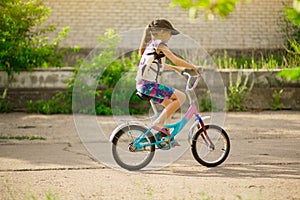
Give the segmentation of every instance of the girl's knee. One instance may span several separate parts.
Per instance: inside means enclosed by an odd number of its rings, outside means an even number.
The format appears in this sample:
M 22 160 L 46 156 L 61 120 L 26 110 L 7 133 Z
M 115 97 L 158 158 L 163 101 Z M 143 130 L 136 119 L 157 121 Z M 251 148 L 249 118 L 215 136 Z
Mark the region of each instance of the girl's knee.
M 178 90 L 175 90 L 173 95 L 175 95 L 176 100 L 178 100 L 181 106 L 185 101 L 186 99 L 186 97 L 185 93 L 182 92 Z

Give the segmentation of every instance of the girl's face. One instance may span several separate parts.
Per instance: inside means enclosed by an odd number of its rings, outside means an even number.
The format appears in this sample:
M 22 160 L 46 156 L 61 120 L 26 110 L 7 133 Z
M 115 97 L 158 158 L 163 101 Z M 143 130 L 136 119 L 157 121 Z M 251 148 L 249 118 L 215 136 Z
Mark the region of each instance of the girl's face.
M 161 39 L 165 42 L 168 42 L 171 37 L 171 32 L 166 30 L 162 30 L 160 31 L 161 35 Z
M 168 42 L 171 37 L 171 32 L 167 30 L 160 30 L 159 32 L 158 30 L 157 37 L 155 38 L 160 39 L 165 42 Z

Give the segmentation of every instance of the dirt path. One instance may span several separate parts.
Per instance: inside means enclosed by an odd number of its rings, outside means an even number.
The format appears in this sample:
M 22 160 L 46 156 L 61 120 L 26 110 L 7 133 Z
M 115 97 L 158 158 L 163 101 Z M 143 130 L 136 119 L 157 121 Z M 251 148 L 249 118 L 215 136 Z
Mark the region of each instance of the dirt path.
M 229 132 L 232 144 L 230 156 L 224 164 L 218 167 L 209 169 L 199 165 L 193 158 L 189 150 L 177 161 L 169 166 L 159 170 L 132 173 L 111 169 L 93 159 L 81 143 L 76 131 L 72 115 L 52 115 L 48 116 L 42 115 L 20 113 L 0 114 L 0 136 L 40 136 L 47 140 L 24 140 L 0 139 L 0 199 L 46 199 L 46 195 L 53 199 L 275 199 L 300 199 L 300 112 L 288 111 L 279 112 L 241 113 L 227 113 L 225 129 Z M 98 121 L 109 124 L 113 120 L 109 117 L 97 117 Z M 104 128 L 107 132 L 114 128 L 111 124 Z

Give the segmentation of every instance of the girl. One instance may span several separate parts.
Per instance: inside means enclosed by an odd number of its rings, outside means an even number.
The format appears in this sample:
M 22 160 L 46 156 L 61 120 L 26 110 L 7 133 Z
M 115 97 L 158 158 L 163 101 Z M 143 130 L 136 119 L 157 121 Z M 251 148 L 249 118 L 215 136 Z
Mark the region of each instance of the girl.
M 185 68 L 193 69 L 197 73 L 202 72 L 202 69 L 197 67 L 178 57 L 171 52 L 167 45 L 168 42 L 172 35 L 176 35 L 180 33 L 174 28 L 170 22 L 164 19 L 157 19 L 148 24 L 144 31 L 144 35 L 141 41 L 139 52 L 141 59 L 139 63 L 136 79 L 136 88 L 138 92 L 152 97 L 153 101 L 162 105 L 164 109 L 158 118 L 153 122 L 153 129 L 167 136 L 171 135 L 165 127 L 166 120 L 171 117 L 174 112 L 184 103 L 186 97 L 184 93 L 174 88 L 159 83 L 160 72 L 164 70 L 174 70 L 180 73 L 180 75 Z M 170 61 L 176 65 L 176 66 L 165 64 L 165 57 L 167 57 Z

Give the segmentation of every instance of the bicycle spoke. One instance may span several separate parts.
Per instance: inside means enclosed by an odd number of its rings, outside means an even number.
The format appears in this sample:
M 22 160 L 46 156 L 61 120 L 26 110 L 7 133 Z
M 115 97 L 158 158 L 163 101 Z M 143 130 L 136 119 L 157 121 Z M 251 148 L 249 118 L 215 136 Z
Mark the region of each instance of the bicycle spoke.
M 114 140 L 112 149 L 114 158 L 119 165 L 124 168 L 130 170 L 137 170 L 147 165 L 152 159 L 154 155 L 154 150 L 155 150 L 154 146 L 145 146 L 144 148 L 138 149 L 134 144 L 137 138 L 145 133 L 146 129 L 140 126 L 133 125 L 130 127 L 125 127 L 117 133 L 116 141 Z M 141 139 L 144 141 L 139 142 L 139 145 L 144 145 L 149 144 L 155 141 L 153 137 L 146 137 Z
M 227 157 L 229 152 L 230 146 L 229 139 L 225 131 L 219 127 L 215 126 L 207 126 L 206 130 L 207 134 L 204 133 L 203 128 L 201 132 L 197 132 L 193 141 L 192 150 L 194 156 L 197 161 L 202 164 L 209 167 L 216 166 L 223 162 Z

